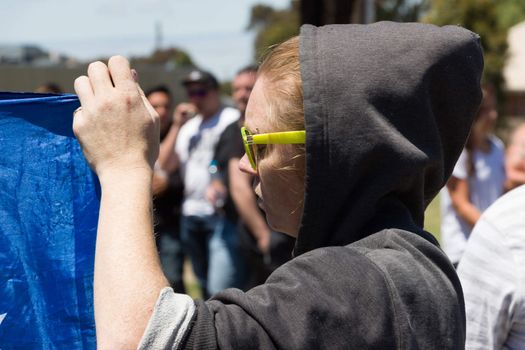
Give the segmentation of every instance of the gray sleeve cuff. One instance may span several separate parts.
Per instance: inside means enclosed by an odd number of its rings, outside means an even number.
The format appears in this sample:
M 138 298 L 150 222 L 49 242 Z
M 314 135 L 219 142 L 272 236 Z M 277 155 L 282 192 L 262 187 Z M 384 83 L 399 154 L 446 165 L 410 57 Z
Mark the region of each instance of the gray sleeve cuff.
M 195 304 L 192 298 L 187 295 L 174 293 L 173 288 L 167 287 L 162 289 L 154 309 L 143 336 L 138 347 L 139 350 L 146 349 L 177 349 L 185 334 L 192 318 L 195 312 Z

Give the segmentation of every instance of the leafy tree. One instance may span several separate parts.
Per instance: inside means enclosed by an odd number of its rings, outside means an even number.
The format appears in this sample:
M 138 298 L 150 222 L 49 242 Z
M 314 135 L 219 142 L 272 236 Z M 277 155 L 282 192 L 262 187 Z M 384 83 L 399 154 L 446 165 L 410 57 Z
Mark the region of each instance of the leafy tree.
M 500 98 L 503 85 L 503 77 L 502 72 L 507 56 L 507 35 L 509 28 L 525 19 L 525 1 L 521 0 L 428 0 L 430 5 L 425 21 L 439 25 L 452 24 L 457 24 L 469 29 L 479 34 L 481 38 L 481 42 L 484 49 L 485 62 L 484 79 L 494 84 Z
M 252 7 L 251 12 L 251 17 L 248 30 L 256 30 L 255 45 L 255 59 L 257 62 L 270 46 L 280 43 L 299 33 L 299 16 L 298 12 L 299 1 L 295 0 L 290 2 L 290 7 L 283 10 L 276 10 L 270 6 L 258 4 Z
M 171 63 L 177 66 L 194 66 L 193 62 L 189 54 L 178 48 L 173 47 L 165 49 L 158 49 L 153 52 L 150 56 L 132 58 L 133 63 L 150 64 L 167 64 Z
M 293 36 L 298 35 L 300 24 L 308 23 L 320 26 L 320 25 L 338 23 L 349 23 L 351 19 L 355 5 L 358 0 L 291 0 L 289 7 L 283 10 L 276 10 L 270 6 L 259 4 L 252 7 L 251 13 L 251 17 L 248 30 L 256 30 L 255 47 L 255 59 L 259 60 L 269 47 L 284 41 Z
M 503 84 L 502 70 L 506 60 L 507 48 L 507 35 L 509 28 L 525 19 L 525 0 L 376 0 L 376 20 L 411 21 L 422 21 L 439 25 L 453 24 L 462 26 L 479 34 L 484 49 L 485 59 L 485 69 L 484 78 L 494 84 L 500 96 Z M 258 60 L 267 48 L 298 34 L 300 23 L 309 23 L 319 25 L 348 22 L 359 4 L 359 0 L 291 0 L 289 8 L 282 10 L 278 10 L 266 5 L 255 5 L 252 9 L 251 18 L 248 30 L 256 30 L 255 49 L 255 58 Z
M 220 83 L 219 90 L 221 94 L 227 96 L 231 96 L 233 91 L 232 86 L 232 81 L 225 81 Z
M 381 21 L 386 20 L 400 22 L 415 22 L 419 21 L 424 13 L 428 12 L 429 0 L 376 0 L 376 20 Z

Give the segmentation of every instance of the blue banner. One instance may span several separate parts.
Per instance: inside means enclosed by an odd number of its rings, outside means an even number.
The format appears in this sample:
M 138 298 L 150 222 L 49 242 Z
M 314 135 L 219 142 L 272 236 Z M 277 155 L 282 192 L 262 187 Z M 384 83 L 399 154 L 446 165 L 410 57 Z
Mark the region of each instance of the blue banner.
M 72 132 L 72 113 L 80 105 L 75 95 L 38 94 L 28 93 L 0 93 L 0 349 L 96 349 L 93 309 L 93 275 L 96 228 L 98 217 L 100 187 L 96 176 L 92 173 Z

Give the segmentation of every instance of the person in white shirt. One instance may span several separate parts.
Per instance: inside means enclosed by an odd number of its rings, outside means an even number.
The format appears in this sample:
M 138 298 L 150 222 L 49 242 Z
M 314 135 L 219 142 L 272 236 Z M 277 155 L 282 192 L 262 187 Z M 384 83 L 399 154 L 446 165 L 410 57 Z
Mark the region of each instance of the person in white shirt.
M 497 118 L 496 104 L 493 91 L 488 87 L 483 87 L 483 99 L 470 135 L 466 145 L 445 188 L 441 192 L 441 242 L 444 250 L 455 267 L 459 263 L 471 231 L 483 211 L 491 205 L 503 192 L 505 180 L 504 157 L 504 147 L 502 141 L 492 134 Z
M 175 150 L 180 162 L 180 167 L 184 183 L 184 197 L 182 206 L 181 237 L 186 253 L 190 256 L 193 269 L 199 281 L 204 298 L 229 287 L 241 287 L 243 283 L 242 263 L 238 246 L 238 236 L 236 226 L 220 213 L 219 209 L 207 200 L 205 194 L 211 180 L 210 169 L 218 140 L 225 128 L 239 118 L 239 111 L 230 107 L 225 107 L 221 104 L 218 83 L 215 77 L 207 72 L 194 70 L 183 81 L 190 103 L 186 106 L 190 114 L 192 105 L 198 112 L 196 116 L 189 120 L 182 126 L 176 139 Z
M 467 323 L 466 349 L 525 349 L 525 215 L 523 215 L 525 206 L 525 186 L 523 185 L 504 195 L 483 213 L 473 230 L 463 257 L 458 267 L 458 274 L 460 278 L 464 293 Z

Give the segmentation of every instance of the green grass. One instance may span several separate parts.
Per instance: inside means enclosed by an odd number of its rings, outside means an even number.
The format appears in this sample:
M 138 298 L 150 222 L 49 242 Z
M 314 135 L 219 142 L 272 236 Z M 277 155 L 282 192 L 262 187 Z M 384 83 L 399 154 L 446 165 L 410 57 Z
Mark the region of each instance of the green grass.
M 186 291 L 192 298 L 197 299 L 202 299 L 202 292 L 200 288 L 199 284 L 194 274 L 191 265 L 191 263 L 188 258 L 184 263 L 183 272 L 183 281 Z
M 440 240 L 440 199 L 439 194 L 430 204 L 427 208 L 425 215 L 425 221 L 424 226 L 425 230 L 426 230 L 434 235 L 439 242 Z

